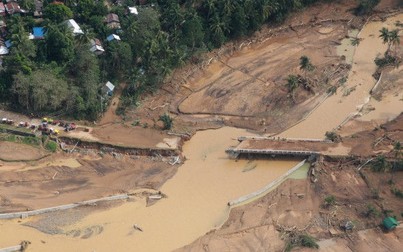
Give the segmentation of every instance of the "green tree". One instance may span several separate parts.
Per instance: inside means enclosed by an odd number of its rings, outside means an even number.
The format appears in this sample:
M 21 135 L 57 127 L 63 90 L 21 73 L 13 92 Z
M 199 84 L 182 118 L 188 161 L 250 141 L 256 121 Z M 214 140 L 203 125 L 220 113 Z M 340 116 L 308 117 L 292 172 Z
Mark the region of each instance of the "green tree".
M 89 51 L 87 46 L 78 46 L 75 51 L 74 57 L 70 63 L 69 68 L 69 75 L 75 87 L 71 101 L 75 101 L 75 104 L 70 104 L 70 109 L 75 116 L 79 118 L 85 118 L 95 120 L 97 117 L 101 109 L 98 94 L 100 87 L 100 69 L 98 59 L 94 54 Z
M 292 98 L 294 99 L 295 94 L 295 90 L 299 87 L 299 81 L 297 76 L 295 75 L 288 75 L 287 80 L 287 85 L 286 85 L 288 89 L 289 93 L 291 93 Z
M 306 57 L 305 55 L 300 57 L 300 71 L 301 69 L 304 73 L 304 77 L 306 80 L 306 76 L 307 72 L 310 72 L 314 70 L 314 66 L 312 64 L 310 60 L 307 56 Z
M 204 33 L 202 21 L 200 17 L 198 15 L 194 14 L 195 15 L 191 15 L 188 19 L 186 19 L 182 27 L 182 37 L 181 42 L 183 43 L 192 49 L 201 47 L 204 43 L 203 44 L 204 37 Z
M 47 53 L 47 59 L 50 61 L 54 61 L 60 64 L 65 63 L 69 61 L 73 58 L 74 54 L 74 43 L 73 36 L 71 32 L 67 27 L 68 26 L 61 24 L 63 25 L 50 25 L 47 29 L 45 36 L 46 49 Z
M 28 111 L 54 111 L 62 108 L 69 95 L 68 89 L 68 85 L 66 81 L 56 76 L 51 70 L 43 69 L 38 69 L 29 74 L 24 74 L 21 72 L 14 76 L 14 81 L 12 89 L 18 99 L 18 103 Z
M 63 4 L 63 3 L 58 2 L 55 2 L 48 4 L 44 9 L 43 13 L 45 18 L 47 18 L 56 23 L 59 23 L 65 20 L 69 19 L 73 17 L 73 13 L 70 8 Z
M 382 39 L 383 43 L 388 45 L 387 52 L 386 50 L 386 55 L 390 55 L 390 53 L 392 45 L 395 46 L 396 49 L 400 43 L 400 37 L 398 33 L 399 32 L 398 29 L 397 29 L 390 31 L 387 28 L 383 27 L 380 31 L 379 29 L 380 35 L 378 36 Z
M 159 121 L 162 121 L 163 125 L 163 130 L 170 130 L 172 128 L 173 124 L 173 120 L 168 114 L 164 114 L 159 117 Z
M 358 15 L 362 15 L 370 13 L 376 7 L 380 1 L 381 0 L 360 0 L 359 4 L 355 10 L 355 13 Z

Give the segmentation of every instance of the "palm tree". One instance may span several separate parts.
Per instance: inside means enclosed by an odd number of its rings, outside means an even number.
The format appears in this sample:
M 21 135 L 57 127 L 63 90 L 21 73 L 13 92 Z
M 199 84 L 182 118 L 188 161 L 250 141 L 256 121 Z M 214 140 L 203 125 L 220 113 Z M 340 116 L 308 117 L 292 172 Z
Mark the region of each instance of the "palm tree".
M 291 94 L 292 99 L 294 99 L 295 91 L 299 86 L 299 81 L 297 76 L 295 75 L 288 75 L 287 79 L 287 83 L 286 85 L 288 89 Z
M 397 29 L 390 31 L 386 28 L 384 27 L 380 30 L 380 34 L 379 36 L 383 41 L 384 45 L 386 43 L 388 44 L 388 48 L 386 52 L 386 54 L 389 54 L 392 46 L 393 45 L 394 45 L 396 50 L 398 44 L 399 45 L 400 43 L 400 38 L 398 32 L 399 32 L 398 29 Z
M 395 50 L 395 55 L 399 44 L 400 44 L 400 37 L 398 33 L 399 32 L 398 29 L 396 29 L 389 32 L 389 38 L 390 44 L 394 46 Z
M 304 55 L 300 57 L 300 71 L 301 69 L 304 73 L 304 78 L 306 78 L 306 73 L 309 72 L 310 72 L 314 70 L 314 67 L 310 61 L 310 59 L 306 56 Z
M 385 52 L 387 53 L 389 52 L 391 44 L 390 39 L 390 33 L 388 28 L 383 27 L 383 28 L 378 31 L 381 33 L 379 36 L 382 40 L 384 44 L 388 44 L 388 50 Z
M 83 33 L 79 34 L 77 34 L 74 38 L 77 46 L 80 46 L 88 44 L 94 38 L 94 34 L 92 28 L 91 28 L 87 26 L 82 26 Z

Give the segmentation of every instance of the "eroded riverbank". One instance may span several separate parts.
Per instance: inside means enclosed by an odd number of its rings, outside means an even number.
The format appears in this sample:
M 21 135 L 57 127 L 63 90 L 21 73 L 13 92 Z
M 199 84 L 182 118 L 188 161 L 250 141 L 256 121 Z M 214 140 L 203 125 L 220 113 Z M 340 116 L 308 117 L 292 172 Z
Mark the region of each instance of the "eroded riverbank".
M 74 238 L 66 235 L 47 235 L 36 230 L 22 225 L 36 218 L 23 219 L 21 223 L 15 220 L 0 222 L 2 233 L 0 237 L 0 248 L 17 244 L 22 240 L 31 240 L 30 251 L 84 251 L 110 251 L 115 250 L 122 251 L 126 250 L 147 251 L 169 251 L 187 244 L 214 228 L 220 227 L 225 221 L 229 213 L 228 201 L 260 189 L 283 174 L 300 161 L 277 161 L 261 160 L 253 161 L 241 160 L 237 161 L 228 159 L 224 151 L 227 147 L 235 144 L 237 136 L 246 134 L 245 130 L 230 128 L 224 128 L 217 130 L 207 130 L 196 133 L 189 142 L 185 144 L 183 150 L 187 160 L 179 169 L 176 175 L 162 186 L 161 191 L 168 197 L 147 208 L 145 200 L 139 200 L 135 202 L 129 202 L 117 207 L 94 213 L 74 224 L 64 226 L 63 230 L 67 233 L 73 230 L 84 230 L 89 227 L 96 226 L 102 226 L 102 232 L 87 239 Z M 140 232 L 133 229 L 134 223 L 142 228 L 144 232 Z

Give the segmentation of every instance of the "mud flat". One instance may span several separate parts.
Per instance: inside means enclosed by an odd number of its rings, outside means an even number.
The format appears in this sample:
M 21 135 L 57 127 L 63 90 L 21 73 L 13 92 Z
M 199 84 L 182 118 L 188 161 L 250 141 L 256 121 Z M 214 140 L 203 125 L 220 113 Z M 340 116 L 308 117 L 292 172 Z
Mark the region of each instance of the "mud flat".
M 362 107 L 370 100 L 370 91 L 376 82 L 372 75 L 376 70 L 376 66 L 373 61 L 377 56 L 381 55 L 386 51 L 387 47 L 378 36 L 379 31 L 382 27 L 393 28 L 396 21 L 403 19 L 403 13 L 390 18 L 383 22 L 371 22 L 364 26 L 358 36 L 362 40 L 356 49 L 353 58 L 353 64 L 347 81 L 343 87 L 339 89 L 335 95 L 331 96 L 324 102 L 305 120 L 286 131 L 280 134 L 280 136 L 291 137 L 323 138 L 326 132 L 338 127 L 345 119 L 351 117 L 359 112 Z
M 236 143 L 236 137 L 247 134 L 244 130 L 229 128 L 223 128 L 218 130 L 209 130 L 196 133 L 191 140 L 184 145 L 183 151 L 187 160 L 179 169 L 176 175 L 165 183 L 159 190 L 168 196 L 151 206 L 146 208 L 146 200 L 140 200 L 129 202 L 117 207 L 91 214 L 75 224 L 63 226 L 63 230 L 67 233 L 73 230 L 84 230 L 89 227 L 102 225 L 103 231 L 86 239 L 75 238 L 63 235 L 47 235 L 31 228 L 21 225 L 33 219 L 31 218 L 23 219 L 20 224 L 16 221 L 1 221 L 0 226 L 3 234 L 0 238 L 0 247 L 5 247 L 17 244 L 22 239 L 31 240 L 30 251 L 74 251 L 110 251 L 114 250 L 123 251 L 127 250 L 146 251 L 170 251 L 185 245 L 196 239 L 212 229 L 219 228 L 227 219 L 230 209 L 227 205 L 228 201 L 258 190 L 285 173 L 301 161 L 277 161 L 259 160 L 255 161 L 241 160 L 237 161 L 228 159 L 224 149 Z M 140 226 L 143 232 L 134 230 L 133 225 Z M 245 172 L 245 169 L 252 165 L 255 167 Z

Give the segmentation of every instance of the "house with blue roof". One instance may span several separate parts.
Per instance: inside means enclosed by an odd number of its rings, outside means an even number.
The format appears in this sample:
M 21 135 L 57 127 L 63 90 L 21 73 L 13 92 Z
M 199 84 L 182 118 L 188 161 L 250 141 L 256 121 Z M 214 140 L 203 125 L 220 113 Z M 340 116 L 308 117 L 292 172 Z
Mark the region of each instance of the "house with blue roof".
M 33 27 L 33 39 L 38 39 L 36 40 L 44 39 L 44 37 L 45 31 L 43 27 Z

